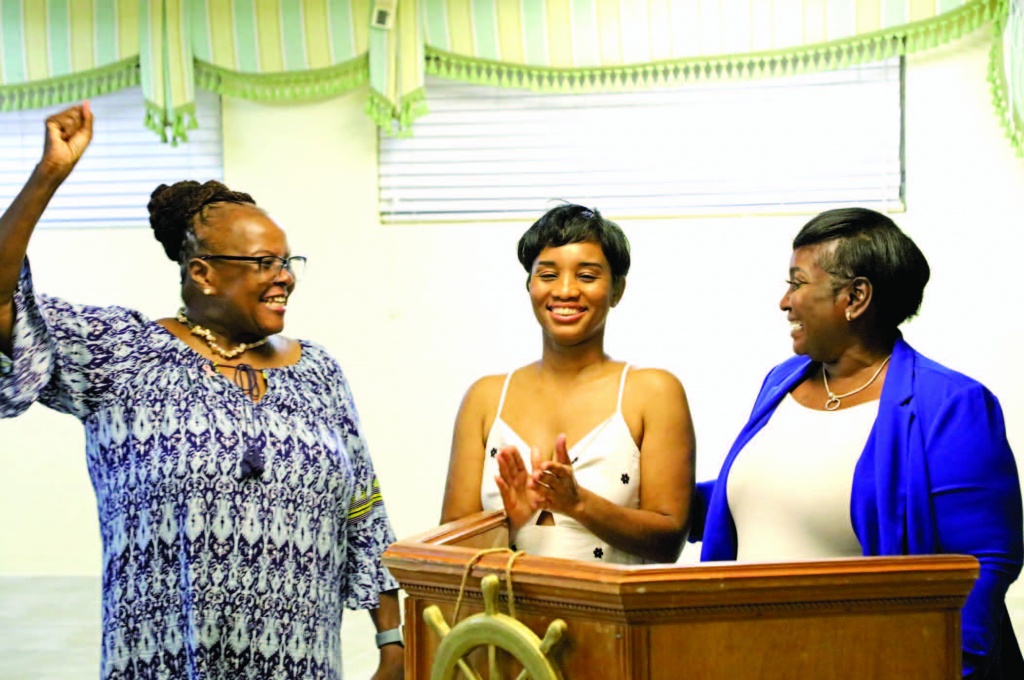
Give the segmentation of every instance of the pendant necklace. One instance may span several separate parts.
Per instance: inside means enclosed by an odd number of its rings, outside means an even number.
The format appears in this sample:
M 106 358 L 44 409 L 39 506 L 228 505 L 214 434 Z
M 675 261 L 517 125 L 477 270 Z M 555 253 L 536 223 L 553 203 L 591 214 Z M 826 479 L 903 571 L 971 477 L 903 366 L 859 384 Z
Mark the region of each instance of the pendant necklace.
M 890 353 L 867 382 L 860 387 L 845 394 L 837 395 L 832 392 L 829 386 L 827 376 L 827 371 L 822 364 L 822 370 L 824 386 L 829 398 L 826 402 L 824 408 L 828 411 L 835 411 L 840 407 L 842 399 L 860 392 L 870 386 L 876 379 L 891 357 Z

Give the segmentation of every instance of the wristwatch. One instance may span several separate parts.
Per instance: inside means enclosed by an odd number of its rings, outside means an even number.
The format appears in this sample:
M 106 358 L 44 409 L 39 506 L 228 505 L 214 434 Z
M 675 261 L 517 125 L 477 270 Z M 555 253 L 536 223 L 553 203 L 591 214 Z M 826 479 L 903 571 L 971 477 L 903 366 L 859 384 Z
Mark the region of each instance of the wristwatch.
M 378 648 L 382 647 L 389 644 L 398 644 L 404 647 L 404 641 L 403 630 L 401 626 L 377 633 L 375 637 L 375 641 Z

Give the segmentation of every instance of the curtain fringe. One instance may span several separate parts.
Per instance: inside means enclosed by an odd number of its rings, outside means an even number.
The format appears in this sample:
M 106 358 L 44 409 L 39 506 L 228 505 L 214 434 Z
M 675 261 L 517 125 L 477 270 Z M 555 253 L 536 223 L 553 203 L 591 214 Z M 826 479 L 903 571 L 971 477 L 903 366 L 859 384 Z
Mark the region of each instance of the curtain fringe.
M 562 69 L 503 63 L 457 55 L 426 47 L 426 71 L 433 75 L 472 83 L 555 92 L 617 90 L 676 84 L 689 81 L 778 76 L 842 68 L 917 52 L 951 42 L 1005 15 L 1008 0 L 978 0 L 960 8 L 930 19 L 886 30 L 832 42 L 782 50 L 757 53 L 704 57 L 612 67 Z
M 1024 101 L 1014 101 L 1014 92 L 1007 81 L 1007 66 L 1012 75 L 1024 78 L 1024 4 L 1015 7 L 1011 7 L 1011 0 L 1003 0 L 1004 9 L 997 17 L 993 25 L 993 43 L 990 49 L 987 79 L 989 83 L 992 100 L 1006 135 L 1018 156 L 1024 159 Z M 1011 36 L 1011 40 L 1021 40 L 1011 45 L 1008 53 L 1005 41 L 1005 32 L 1010 21 L 1021 22 L 1014 27 L 1019 35 Z M 1011 16 L 1011 11 L 1015 11 L 1020 16 Z
M 425 89 L 419 88 L 403 96 L 400 106 L 396 106 L 380 93 L 374 90 L 370 89 L 365 112 L 386 135 L 397 137 L 408 137 L 412 135 L 412 124 L 414 120 L 424 115 L 428 112 Z
M 134 86 L 140 85 L 140 64 L 138 55 L 95 69 L 64 76 L 14 85 L 0 86 L 0 110 L 5 112 L 17 110 L 34 109 L 75 102 Z
M 227 70 L 206 62 L 195 60 L 195 74 L 197 86 L 224 95 L 259 101 L 286 101 L 307 100 L 332 96 L 354 89 L 368 81 L 369 77 L 368 57 L 363 55 L 346 62 L 326 68 L 306 71 L 267 73 L 243 73 Z
M 188 142 L 187 130 L 198 128 L 194 102 L 169 110 L 165 109 L 156 103 L 146 100 L 145 105 L 144 125 L 160 136 L 162 142 L 176 146 L 180 142 Z

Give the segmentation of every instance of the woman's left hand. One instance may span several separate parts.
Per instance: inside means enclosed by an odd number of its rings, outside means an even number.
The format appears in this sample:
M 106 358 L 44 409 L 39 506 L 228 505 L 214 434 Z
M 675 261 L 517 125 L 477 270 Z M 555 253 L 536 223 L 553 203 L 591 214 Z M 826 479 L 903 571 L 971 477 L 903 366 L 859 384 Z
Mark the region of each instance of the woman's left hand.
M 581 490 L 576 481 L 572 464 L 568 456 L 565 434 L 560 434 L 556 439 L 554 460 L 543 462 L 533 473 L 528 488 L 537 495 L 540 501 L 539 509 L 555 512 L 571 516 L 578 514 L 582 500 Z
M 380 648 L 380 660 L 378 668 L 372 677 L 372 680 L 404 680 L 404 647 L 397 644 L 388 644 Z

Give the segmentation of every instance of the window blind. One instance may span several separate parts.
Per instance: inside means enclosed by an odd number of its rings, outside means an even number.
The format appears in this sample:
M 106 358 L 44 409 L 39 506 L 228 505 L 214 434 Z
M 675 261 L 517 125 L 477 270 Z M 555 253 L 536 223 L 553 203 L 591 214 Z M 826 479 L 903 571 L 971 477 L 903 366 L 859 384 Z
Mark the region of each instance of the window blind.
M 851 203 L 890 212 L 903 208 L 902 125 L 902 61 L 895 59 L 841 70 L 788 77 L 694 83 L 671 89 L 640 89 L 625 92 L 546 94 L 428 78 L 426 88 L 429 114 L 417 120 L 411 138 L 380 136 L 379 203 L 383 222 L 455 222 L 534 218 L 562 199 L 597 208 L 610 217 L 667 217 L 724 214 L 810 213 Z
M 201 90 L 197 92 L 197 129 L 189 131 L 189 141 L 175 146 L 164 143 L 141 123 L 145 113 L 141 92 L 135 87 L 90 99 L 95 116 L 93 141 L 71 175 L 56 194 L 40 221 L 39 228 L 149 228 L 147 206 L 151 192 L 160 184 L 186 179 L 223 179 L 223 154 L 220 99 L 216 94 Z M 42 155 L 45 118 L 67 107 L 63 106 L 0 113 L 0 210 L 5 209 L 17 194 Z

